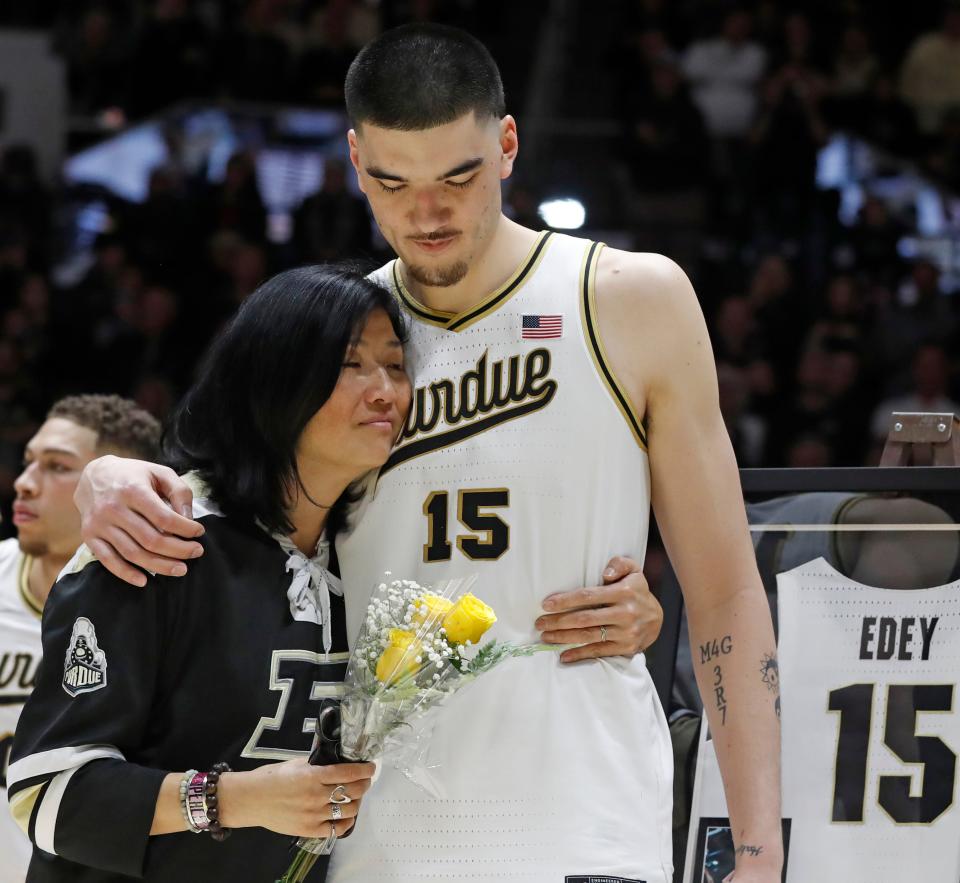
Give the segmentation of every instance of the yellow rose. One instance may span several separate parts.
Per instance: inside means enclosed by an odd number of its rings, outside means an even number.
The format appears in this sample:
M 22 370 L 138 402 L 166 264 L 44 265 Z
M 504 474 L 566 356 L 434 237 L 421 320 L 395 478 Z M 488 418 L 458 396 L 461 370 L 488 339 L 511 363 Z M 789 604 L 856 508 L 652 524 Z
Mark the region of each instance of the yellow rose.
M 464 643 L 469 640 L 476 645 L 487 630 L 496 622 L 495 611 L 471 593 L 467 593 L 459 598 L 444 618 L 443 624 L 448 642 L 455 644 Z
M 427 623 L 432 624 L 441 622 L 453 606 L 453 602 L 447 598 L 433 594 L 425 594 L 416 601 L 416 612 L 413 620 L 420 625 Z
M 416 673 L 421 664 L 416 660 L 422 653 L 421 643 L 417 641 L 413 632 L 399 629 L 391 629 L 389 633 L 389 645 L 385 648 L 378 661 L 376 669 L 376 676 L 379 681 L 385 684 L 394 683 L 408 676 Z

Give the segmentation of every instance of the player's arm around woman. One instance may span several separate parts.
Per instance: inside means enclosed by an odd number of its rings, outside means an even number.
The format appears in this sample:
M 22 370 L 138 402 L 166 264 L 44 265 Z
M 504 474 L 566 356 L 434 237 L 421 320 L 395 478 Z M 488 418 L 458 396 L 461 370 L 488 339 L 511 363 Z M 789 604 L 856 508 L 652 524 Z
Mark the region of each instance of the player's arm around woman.
M 770 615 L 750 542 L 735 457 L 719 408 L 716 372 L 707 329 L 694 291 L 681 268 L 663 256 L 606 250 L 601 257 L 596 280 L 600 331 L 614 369 L 646 425 L 652 484 L 652 503 L 664 542 L 682 587 L 687 610 L 697 679 L 715 743 L 729 806 L 737 854 L 736 881 L 779 881 L 783 855 L 780 820 L 779 687 L 773 677 L 762 677 L 761 668 L 776 671 L 776 648 Z
M 202 555 L 203 526 L 191 518 L 193 492 L 175 471 L 164 465 L 106 455 L 91 462 L 83 472 L 75 499 L 82 516 L 82 535 L 86 544 L 113 574 L 134 586 L 144 586 L 146 578 L 141 569 L 178 578 L 186 574 L 194 559 Z M 559 656 L 563 663 L 613 656 L 632 656 L 649 648 L 660 634 L 664 613 L 646 580 L 638 562 L 620 555 L 608 562 L 598 584 L 548 595 L 544 600 L 544 614 L 534 623 L 546 643 L 573 645 Z M 598 635 L 601 623 L 606 630 Z

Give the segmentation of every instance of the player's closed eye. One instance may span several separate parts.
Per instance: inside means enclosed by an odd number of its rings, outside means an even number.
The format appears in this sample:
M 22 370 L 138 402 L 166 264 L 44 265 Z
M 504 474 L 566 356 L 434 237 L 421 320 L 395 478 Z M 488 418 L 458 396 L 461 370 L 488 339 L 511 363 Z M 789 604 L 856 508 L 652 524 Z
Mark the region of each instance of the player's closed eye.
M 54 472 L 65 472 L 70 471 L 71 467 L 67 464 L 56 461 L 45 461 L 41 459 L 39 463 L 42 470 Z M 22 461 L 22 469 L 26 469 L 32 464 L 37 461 L 31 458 L 24 458 Z
M 459 182 L 451 180 L 446 182 L 449 186 L 459 189 L 463 189 L 467 187 L 474 182 L 476 176 L 473 176 L 465 181 Z
M 71 471 L 72 467 L 68 464 L 56 461 L 46 460 L 40 459 L 39 461 L 23 459 L 22 466 L 24 470 L 34 463 L 38 463 L 40 469 L 45 472 L 56 473 L 66 473 Z
M 387 185 L 383 183 L 383 181 L 376 179 L 379 186 L 382 191 L 388 193 L 396 193 L 403 189 L 405 185 L 401 184 L 393 187 Z

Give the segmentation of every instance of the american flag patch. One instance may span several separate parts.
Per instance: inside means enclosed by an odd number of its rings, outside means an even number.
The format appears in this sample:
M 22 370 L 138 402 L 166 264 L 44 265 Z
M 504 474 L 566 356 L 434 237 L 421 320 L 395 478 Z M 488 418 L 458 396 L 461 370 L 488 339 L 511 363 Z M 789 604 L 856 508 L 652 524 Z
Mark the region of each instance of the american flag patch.
M 536 339 L 561 338 L 563 330 L 563 315 L 522 315 L 522 330 L 521 335 L 522 339 Z

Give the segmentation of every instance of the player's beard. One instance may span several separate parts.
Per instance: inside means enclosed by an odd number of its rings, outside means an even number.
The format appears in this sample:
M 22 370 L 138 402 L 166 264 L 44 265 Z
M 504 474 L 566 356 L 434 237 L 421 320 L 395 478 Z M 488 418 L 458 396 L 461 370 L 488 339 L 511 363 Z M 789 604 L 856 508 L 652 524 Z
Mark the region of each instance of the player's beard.
M 432 287 L 448 287 L 456 284 L 464 278 L 468 271 L 469 267 L 467 263 L 461 260 L 447 266 L 430 268 L 422 265 L 407 264 L 406 268 L 411 278 L 421 285 Z

